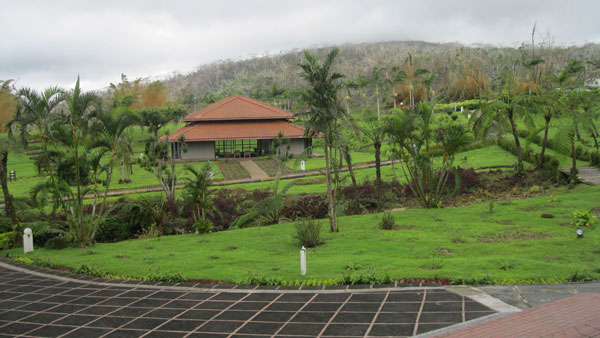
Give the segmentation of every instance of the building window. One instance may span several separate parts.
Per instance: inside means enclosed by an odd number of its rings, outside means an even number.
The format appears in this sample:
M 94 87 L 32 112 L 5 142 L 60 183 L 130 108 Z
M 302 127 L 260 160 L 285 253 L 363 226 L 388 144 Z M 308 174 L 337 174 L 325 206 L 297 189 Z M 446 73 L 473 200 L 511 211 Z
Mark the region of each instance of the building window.
M 176 160 L 180 160 L 181 158 L 181 150 L 182 146 L 181 143 L 177 142 L 173 142 L 172 144 L 171 142 L 172 158 Z
M 221 141 L 215 141 L 215 150 L 217 155 L 221 157 L 233 157 L 236 152 L 242 153 L 245 152 L 250 152 L 256 155 L 257 151 L 258 144 L 257 140 L 225 140 Z

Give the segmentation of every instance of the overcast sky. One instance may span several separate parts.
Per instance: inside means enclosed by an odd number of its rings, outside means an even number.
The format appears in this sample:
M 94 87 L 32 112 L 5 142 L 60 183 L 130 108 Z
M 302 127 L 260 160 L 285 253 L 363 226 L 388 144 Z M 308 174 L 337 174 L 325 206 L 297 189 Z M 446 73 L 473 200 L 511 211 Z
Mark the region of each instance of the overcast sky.
M 481 0 L 467 1 L 445 0 L 432 1 L 374 0 L 337 1 L 317 0 L 208 1 L 150 0 L 137 1 L 87 0 L 59 1 L 0 0 L 0 80 L 12 78 L 18 87 L 41 89 L 55 85 L 67 88 L 72 87 L 79 73 L 84 90 L 102 89 L 112 82 L 119 82 L 121 72 L 131 78 L 163 75 L 176 71 L 185 73 L 193 70 L 200 65 L 223 59 L 234 59 L 313 46 L 397 40 L 422 40 L 432 42 L 486 43 L 513 46 L 529 41 L 533 25 L 537 22 L 538 42 L 550 35 L 557 46 L 600 42 L 600 29 L 598 25 L 600 1 L 511 0 L 493 1 Z

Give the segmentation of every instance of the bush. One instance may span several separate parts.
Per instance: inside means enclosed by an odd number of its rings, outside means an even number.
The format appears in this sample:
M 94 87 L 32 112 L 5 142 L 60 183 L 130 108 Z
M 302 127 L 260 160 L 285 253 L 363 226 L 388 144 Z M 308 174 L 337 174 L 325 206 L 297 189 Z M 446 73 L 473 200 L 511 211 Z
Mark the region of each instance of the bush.
M 197 233 L 204 234 L 211 232 L 213 227 L 213 223 L 208 219 L 204 218 L 199 218 L 195 224 Z
M 15 239 L 16 235 L 17 235 L 15 231 L 12 231 L 8 232 L 0 233 L 0 249 L 4 249 L 4 250 L 12 248 L 15 244 Z
M 60 237 L 53 237 L 55 238 L 51 238 L 47 241 L 46 242 L 44 246 L 46 248 L 52 249 L 59 250 L 66 248 L 68 244 L 66 240 L 64 238 Z
M 301 220 L 295 224 L 295 231 L 294 238 L 296 239 L 299 246 L 310 247 L 314 247 L 322 244 L 320 236 L 321 229 L 322 227 L 322 223 L 311 219 L 306 220 Z
M 393 230 L 393 229 L 395 225 L 395 219 L 393 215 L 390 211 L 386 211 L 388 212 L 384 212 L 383 216 L 379 224 L 380 228 L 384 230 Z
M 572 224 L 577 227 L 587 227 L 591 226 L 594 222 L 596 217 L 593 213 L 588 210 L 580 210 L 582 211 L 577 211 L 572 214 L 572 218 L 573 218 Z
M 97 232 L 95 239 L 97 241 L 106 243 L 123 241 L 132 238 L 135 234 L 137 227 L 132 225 L 121 217 L 117 216 L 109 216 L 102 221 L 99 226 Z
M 560 166 L 560 162 L 555 157 L 544 154 L 544 162 L 543 169 L 551 176 L 556 176 L 558 172 Z M 497 141 L 498 145 L 505 150 L 510 152 L 517 157 L 518 152 L 515 143 L 507 138 L 502 138 Z M 532 149 L 526 149 L 522 148 L 523 160 L 529 162 L 533 164 L 537 164 L 539 160 L 539 153 L 535 153 Z

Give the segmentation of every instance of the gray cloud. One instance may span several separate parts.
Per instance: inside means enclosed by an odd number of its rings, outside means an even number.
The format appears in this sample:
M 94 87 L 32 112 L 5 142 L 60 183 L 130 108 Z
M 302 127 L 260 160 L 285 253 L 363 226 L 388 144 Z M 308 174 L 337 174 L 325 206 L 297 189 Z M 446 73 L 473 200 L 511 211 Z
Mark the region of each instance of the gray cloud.
M 514 45 L 529 41 L 532 25 L 537 22 L 539 42 L 549 37 L 558 45 L 580 44 L 600 41 L 596 20 L 600 4 L 594 0 L 569 2 L 561 1 L 413 1 L 384 0 L 364 1 L 230 1 L 42 1 L 1 1 L 0 21 L 3 27 L 0 33 L 0 79 L 11 78 L 18 80 L 17 85 L 40 89 L 53 85 L 71 87 L 79 73 L 86 89 L 99 89 L 119 80 L 121 72 L 132 78 L 169 73 L 175 71 L 187 72 L 202 64 L 224 59 L 233 59 L 266 52 L 271 53 L 316 45 L 401 40 L 422 40 L 436 42 L 484 43 Z

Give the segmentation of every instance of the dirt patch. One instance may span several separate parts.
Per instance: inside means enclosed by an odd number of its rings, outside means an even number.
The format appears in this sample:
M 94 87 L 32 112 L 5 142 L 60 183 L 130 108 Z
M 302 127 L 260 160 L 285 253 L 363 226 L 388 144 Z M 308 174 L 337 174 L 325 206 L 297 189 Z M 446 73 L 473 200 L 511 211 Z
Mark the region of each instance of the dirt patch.
M 590 210 L 590 211 L 598 217 L 600 218 L 600 207 L 596 207 L 598 208 L 594 208 Z
M 445 255 L 451 254 L 455 253 L 455 251 L 450 249 L 448 249 L 438 246 L 437 249 L 437 251 Z
M 511 220 L 498 220 L 494 222 L 501 225 L 515 225 L 515 223 Z
M 572 224 L 568 222 L 557 222 L 554 224 L 556 224 L 560 226 L 569 226 Z
M 505 242 L 516 240 L 519 241 L 536 240 L 540 240 L 548 238 L 548 235 L 544 233 L 536 231 L 516 229 L 517 228 L 512 228 L 503 230 L 499 233 L 479 237 L 478 242 L 486 243 Z
M 395 230 L 404 229 L 413 229 L 418 228 L 418 226 L 410 225 L 397 225 L 393 226 L 394 231 Z
M 551 214 L 546 213 L 542 213 L 541 216 L 541 218 L 555 218 L 555 216 Z
M 541 208 L 538 206 L 529 206 L 531 207 L 523 208 L 519 209 L 520 211 L 527 212 L 539 210 Z

